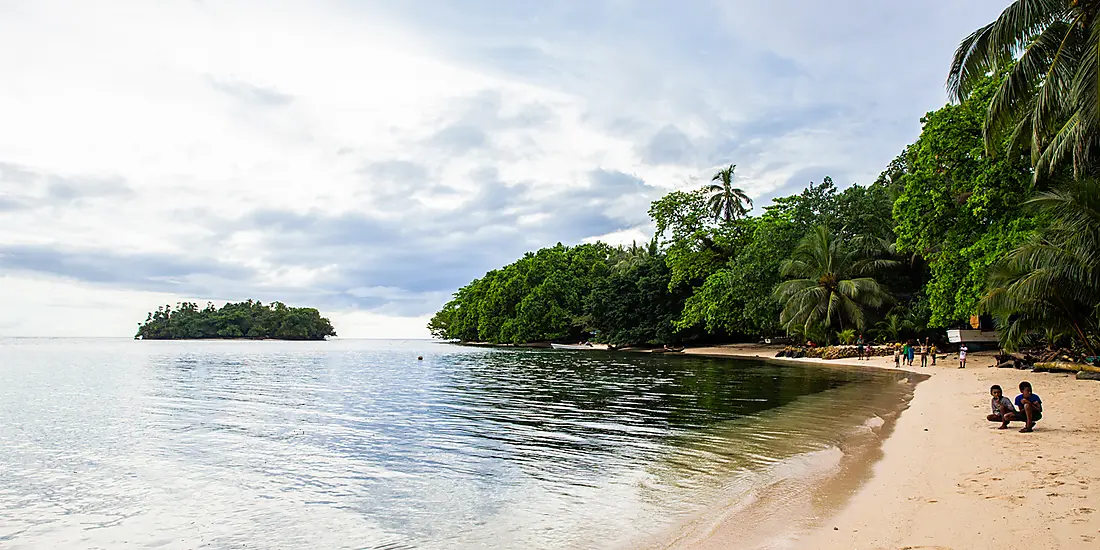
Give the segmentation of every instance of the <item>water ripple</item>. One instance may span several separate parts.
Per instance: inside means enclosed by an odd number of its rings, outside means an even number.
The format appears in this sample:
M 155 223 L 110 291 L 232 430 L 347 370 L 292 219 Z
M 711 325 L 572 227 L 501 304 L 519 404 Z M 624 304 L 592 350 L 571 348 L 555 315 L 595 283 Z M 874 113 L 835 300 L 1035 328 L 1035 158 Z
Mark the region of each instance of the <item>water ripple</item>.
M 898 386 L 890 375 L 692 358 L 461 348 L 425 342 L 347 341 L 316 343 L 6 339 L 0 347 L 0 539 L 6 548 L 160 547 L 405 548 L 601 548 L 662 529 L 736 488 L 762 482 L 765 470 L 808 453 L 836 447 L 843 426 L 859 426 L 875 412 L 857 404 L 842 414 L 820 414 L 830 401 L 875 386 L 878 392 Z

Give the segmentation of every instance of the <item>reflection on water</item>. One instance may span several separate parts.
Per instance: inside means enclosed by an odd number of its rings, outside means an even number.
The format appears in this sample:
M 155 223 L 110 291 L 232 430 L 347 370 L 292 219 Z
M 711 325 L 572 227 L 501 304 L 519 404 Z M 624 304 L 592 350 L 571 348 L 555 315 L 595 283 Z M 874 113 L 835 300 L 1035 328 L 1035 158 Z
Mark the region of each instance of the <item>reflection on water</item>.
M 649 536 L 762 483 L 797 475 L 799 460 L 833 449 L 882 404 L 859 396 L 905 394 L 893 373 L 784 366 L 726 360 L 587 352 L 487 350 L 420 342 L 338 340 L 314 343 L 244 342 L 144 342 L 85 339 L 0 339 L 0 546 L 11 548 L 115 546 L 144 547 L 425 548 L 606 548 Z

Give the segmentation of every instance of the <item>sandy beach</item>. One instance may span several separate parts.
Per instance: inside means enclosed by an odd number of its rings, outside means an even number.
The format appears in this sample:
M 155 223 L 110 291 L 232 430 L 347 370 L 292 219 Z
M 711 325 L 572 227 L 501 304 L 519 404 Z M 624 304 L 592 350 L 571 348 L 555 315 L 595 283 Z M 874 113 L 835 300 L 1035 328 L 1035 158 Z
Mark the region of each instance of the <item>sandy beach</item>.
M 1100 548 L 1100 382 L 1077 380 L 1071 375 L 992 368 L 991 354 L 971 353 L 967 369 L 958 369 L 953 356 L 929 368 L 905 368 L 932 376 L 918 385 L 909 407 L 903 411 L 882 448 L 882 458 L 874 464 L 868 479 L 848 489 L 850 498 L 837 512 L 822 516 L 819 526 L 792 544 L 799 549 L 944 549 L 967 550 L 1015 548 L 1075 549 Z M 1030 434 L 1019 433 L 1016 428 L 1001 431 L 984 417 L 990 412 L 988 386 L 999 383 L 1010 398 L 1015 398 L 1019 381 L 1027 379 L 1044 402 L 1044 417 Z M 686 354 L 771 358 L 777 349 L 736 345 L 687 349 Z M 739 540 L 727 540 L 718 524 L 711 535 L 690 546 L 694 548 L 740 548 Z M 793 361 L 894 368 L 893 357 L 878 357 L 869 361 L 797 359 Z

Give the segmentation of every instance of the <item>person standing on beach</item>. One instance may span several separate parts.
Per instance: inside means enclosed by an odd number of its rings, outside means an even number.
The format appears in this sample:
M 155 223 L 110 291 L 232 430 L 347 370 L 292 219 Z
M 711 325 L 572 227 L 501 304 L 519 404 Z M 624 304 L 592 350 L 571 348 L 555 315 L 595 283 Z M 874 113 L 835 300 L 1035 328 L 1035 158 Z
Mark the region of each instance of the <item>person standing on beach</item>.
M 901 359 L 903 365 L 907 363 L 910 350 L 910 345 L 908 340 L 902 345 L 902 349 L 901 351 L 902 355 Z
M 1007 429 L 1009 423 L 1014 417 L 1016 410 L 1011 400 L 1003 395 L 1002 388 L 998 385 L 992 385 L 990 391 L 992 397 L 991 404 L 993 413 L 987 416 L 988 420 L 994 422 L 1002 422 L 1002 425 L 997 429 Z
M 911 339 L 909 342 L 908 359 L 908 366 L 912 367 L 916 351 L 916 347 Z
M 894 351 L 895 367 L 900 369 L 901 363 L 901 345 L 896 343 L 893 345 Z
M 933 342 L 930 347 L 931 361 L 931 365 L 934 366 L 936 365 L 936 354 L 938 350 L 936 346 Z
M 920 349 L 921 367 L 923 368 L 928 366 L 928 353 L 929 349 L 928 344 L 928 338 L 920 345 Z
M 961 369 L 965 368 L 966 362 L 967 347 L 965 344 L 961 344 L 959 350 L 959 358 L 960 364 L 959 368 Z
M 865 343 L 864 338 L 861 333 L 858 338 L 857 343 L 858 360 L 864 360 L 864 347 Z

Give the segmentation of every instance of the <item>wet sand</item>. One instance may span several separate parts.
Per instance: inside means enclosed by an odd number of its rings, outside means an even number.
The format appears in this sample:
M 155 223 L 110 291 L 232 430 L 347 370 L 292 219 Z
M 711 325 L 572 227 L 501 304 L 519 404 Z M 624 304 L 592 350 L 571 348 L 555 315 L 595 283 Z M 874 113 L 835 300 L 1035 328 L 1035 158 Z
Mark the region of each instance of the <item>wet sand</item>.
M 910 407 L 900 414 L 867 478 L 850 484 L 838 483 L 827 488 L 834 502 L 847 501 L 834 513 L 822 505 L 816 526 L 792 540 L 770 542 L 756 548 L 859 549 L 997 549 L 1022 546 L 1055 549 L 1100 548 L 1100 382 L 1074 379 L 1071 375 L 989 368 L 993 361 L 989 353 L 971 353 L 967 369 L 958 369 L 953 357 L 929 368 L 905 368 L 931 376 L 917 385 Z M 984 418 L 990 409 L 988 387 L 999 383 L 1013 399 L 1018 382 L 1027 379 L 1044 400 L 1044 418 L 1030 435 L 1014 429 L 999 430 Z M 719 522 L 704 537 L 674 545 L 678 548 L 747 548 L 736 535 L 741 518 L 729 513 L 726 526 Z M 687 349 L 688 354 L 772 359 L 777 348 L 738 345 Z M 791 361 L 894 369 L 893 357 L 878 357 L 869 361 L 797 359 Z

